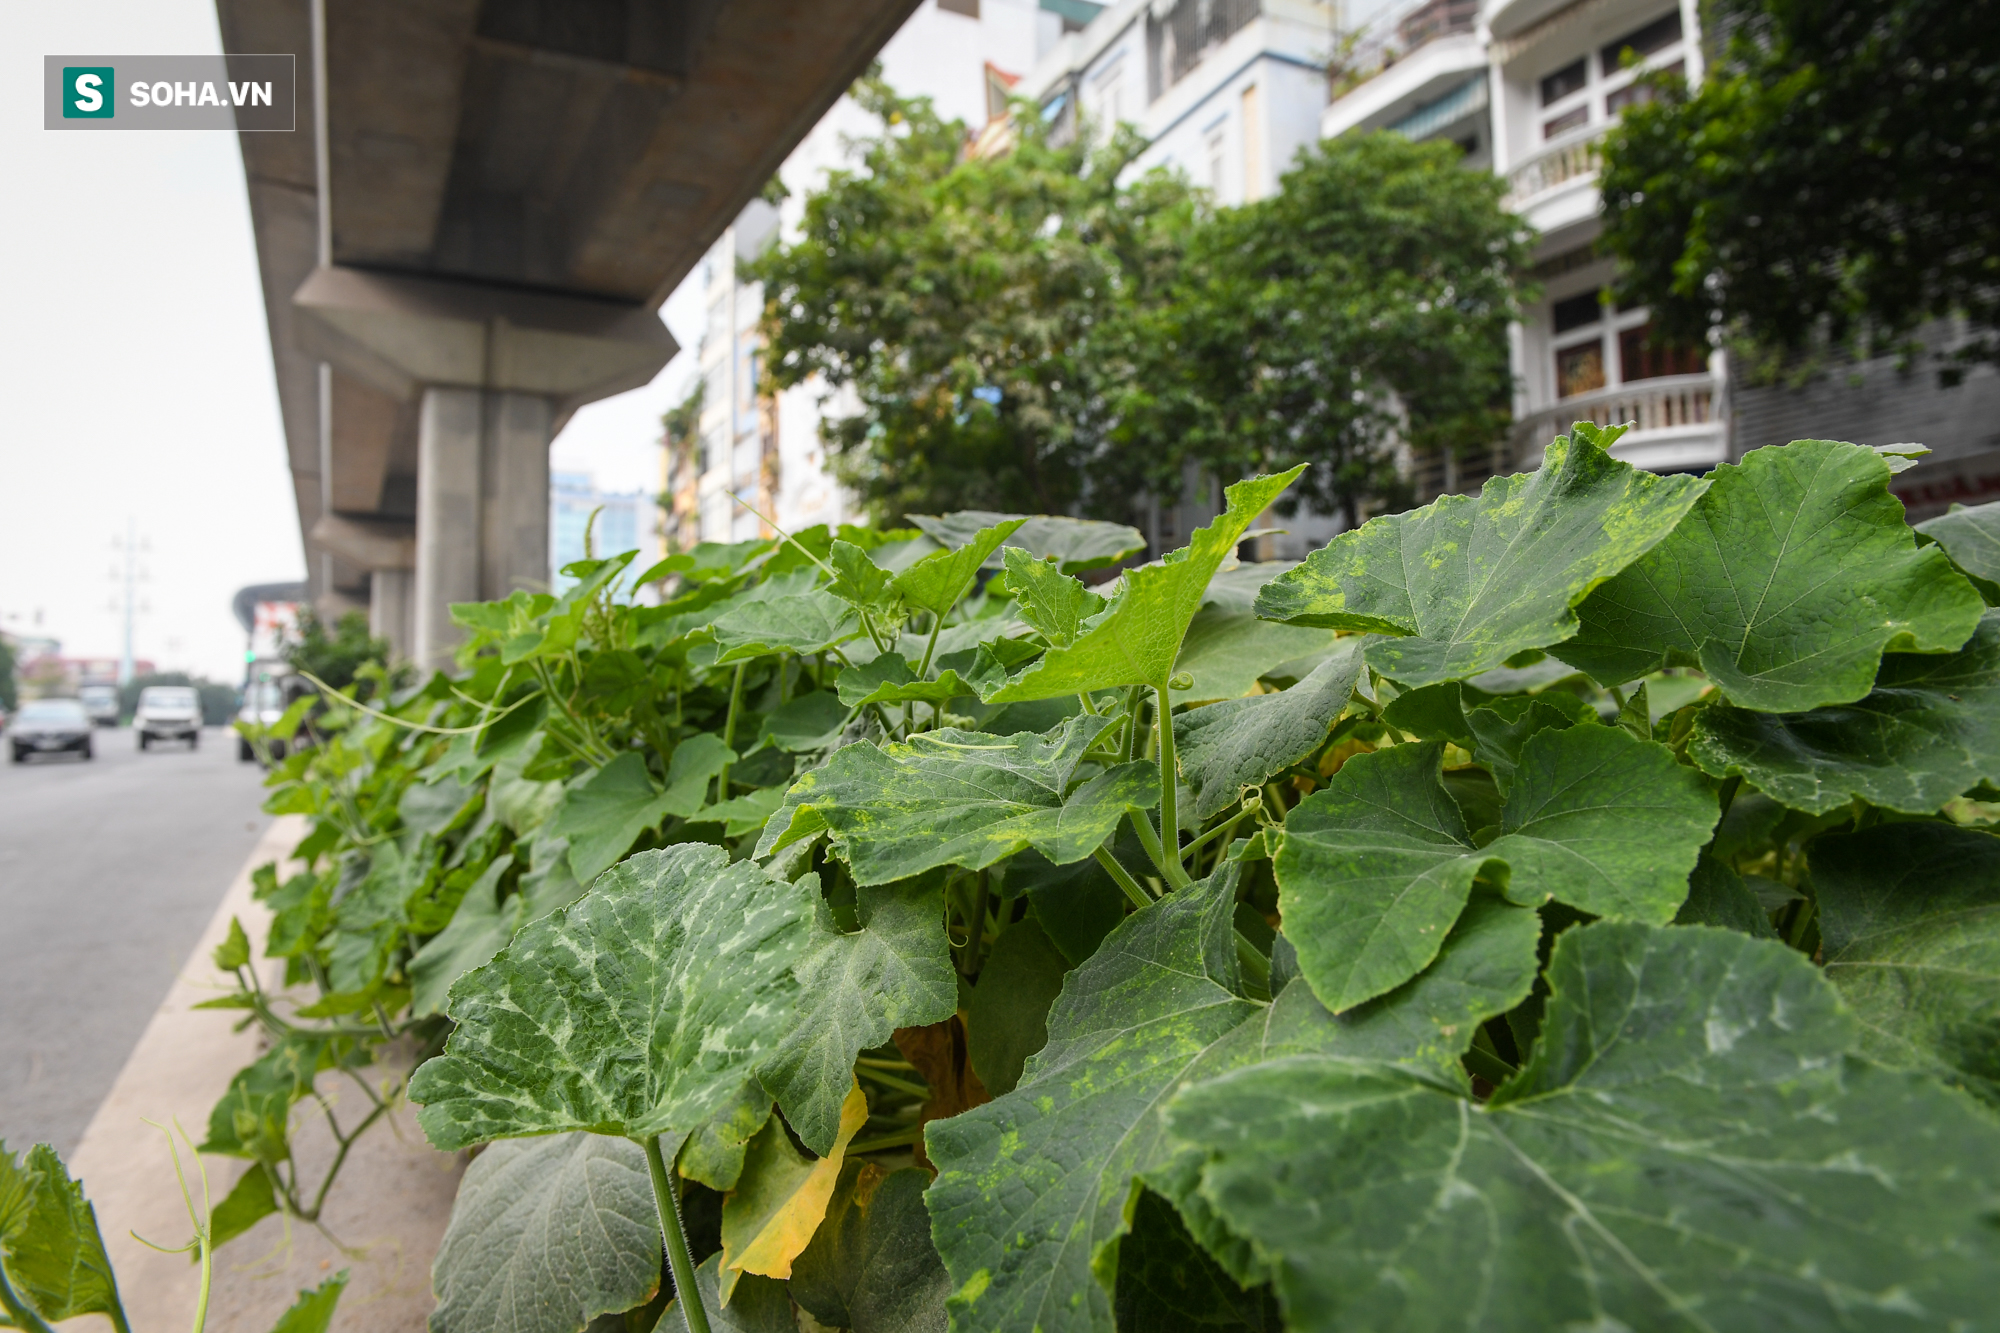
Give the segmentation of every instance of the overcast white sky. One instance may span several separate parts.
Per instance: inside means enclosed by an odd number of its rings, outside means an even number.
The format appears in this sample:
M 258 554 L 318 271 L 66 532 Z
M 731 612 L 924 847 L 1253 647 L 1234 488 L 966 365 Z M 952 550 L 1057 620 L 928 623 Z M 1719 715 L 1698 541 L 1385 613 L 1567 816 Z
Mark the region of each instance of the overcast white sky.
M 221 49 L 211 0 L 7 0 L 0 4 L 0 160 L 7 200 L 0 212 L 0 627 L 61 638 L 66 656 L 117 656 L 122 623 L 112 608 L 114 541 L 131 518 L 150 545 L 135 652 L 163 666 L 235 680 L 244 646 L 229 603 L 241 585 L 302 577 L 303 566 L 236 136 L 224 133 L 58 133 L 41 128 L 43 54 L 206 54 Z M 602 486 L 657 490 L 657 421 L 691 370 L 702 319 L 698 293 L 683 289 L 665 312 L 685 351 L 651 386 L 581 410 L 554 446 L 553 465 L 596 472 Z

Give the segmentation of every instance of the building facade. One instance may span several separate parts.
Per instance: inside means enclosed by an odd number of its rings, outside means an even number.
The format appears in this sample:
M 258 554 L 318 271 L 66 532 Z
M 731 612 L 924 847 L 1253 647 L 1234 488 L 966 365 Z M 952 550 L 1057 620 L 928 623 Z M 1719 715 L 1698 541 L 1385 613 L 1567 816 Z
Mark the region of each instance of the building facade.
M 843 96 L 792 153 L 777 173 L 787 193 L 779 202 L 753 201 L 717 242 L 689 281 L 701 284 L 706 319 L 698 350 L 701 393 L 699 420 L 677 437 L 663 439 L 662 508 L 668 544 L 682 550 L 699 541 L 738 541 L 770 533 L 770 520 L 786 531 L 858 520 L 858 510 L 832 477 L 820 428 L 822 419 L 856 409 L 816 382 L 773 394 L 764 379 L 761 285 L 741 279 L 740 268 L 801 221 L 805 198 L 832 170 L 854 164 L 851 140 L 877 132 L 879 124 L 853 100 Z M 900 94 L 929 97 L 944 118 L 960 120 L 975 134 L 1005 118 L 1009 93 L 1043 54 L 1090 23 L 1104 6 L 1085 0 L 926 0 L 878 56 L 883 76 Z

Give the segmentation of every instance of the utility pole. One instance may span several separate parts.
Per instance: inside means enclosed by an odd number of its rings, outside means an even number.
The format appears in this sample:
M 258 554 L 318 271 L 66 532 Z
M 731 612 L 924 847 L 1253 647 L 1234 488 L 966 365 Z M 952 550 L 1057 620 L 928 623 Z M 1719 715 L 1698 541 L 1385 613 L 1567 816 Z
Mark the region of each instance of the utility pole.
M 136 520 L 128 515 L 127 530 L 122 540 L 114 538 L 113 545 L 123 551 L 122 569 L 115 567 L 111 572 L 113 580 L 122 584 L 122 605 L 114 603 L 114 609 L 122 613 L 122 651 L 119 673 L 120 686 L 131 683 L 135 673 L 134 630 L 135 615 L 138 609 L 137 585 L 146 576 L 139 563 L 142 546 L 136 532 Z

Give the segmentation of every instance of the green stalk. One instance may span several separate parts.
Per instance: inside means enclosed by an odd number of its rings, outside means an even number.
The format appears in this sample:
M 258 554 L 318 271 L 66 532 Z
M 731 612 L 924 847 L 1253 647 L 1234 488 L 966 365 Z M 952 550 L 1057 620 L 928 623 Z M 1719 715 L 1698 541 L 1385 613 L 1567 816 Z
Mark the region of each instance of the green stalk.
M 677 1195 L 669 1178 L 657 1135 L 644 1141 L 661 1229 L 680 1307 L 687 1333 L 710 1333 L 710 1328 L 696 1283 L 694 1268 L 680 1218 Z
M 723 744 L 733 750 L 733 740 L 737 719 L 742 703 L 745 672 L 748 664 L 747 660 L 739 663 L 734 676 L 729 704 L 722 736 Z M 716 799 L 718 803 L 729 800 L 730 766 L 724 763 L 718 775 Z
M 1171 719 L 1171 707 L 1167 688 L 1155 686 L 1159 744 L 1159 762 L 1161 793 L 1161 842 L 1169 854 L 1164 867 L 1168 882 L 1178 889 L 1192 883 L 1180 863 L 1180 853 L 1177 802 L 1178 769 Z
M 1137 739 L 1143 686 L 1134 686 L 1127 692 L 1126 707 L 1126 722 L 1121 762 L 1132 762 L 1136 756 Z
M 943 616 L 933 612 L 933 625 L 921 663 L 915 677 L 920 681 L 927 680 L 936 645 L 941 631 Z
M 852 1143 L 847 1150 L 849 1158 L 863 1154 L 914 1144 L 922 1138 L 922 1126 L 914 1126 L 894 1133 Z
M 1099 847 L 1094 853 L 1095 858 L 1135 906 L 1144 908 L 1154 900 L 1105 847 Z
M 1182 849 L 1181 857 L 1184 862 L 1190 860 L 1205 846 L 1219 837 L 1227 837 L 1256 807 L 1246 806 L 1230 819 L 1206 832 Z

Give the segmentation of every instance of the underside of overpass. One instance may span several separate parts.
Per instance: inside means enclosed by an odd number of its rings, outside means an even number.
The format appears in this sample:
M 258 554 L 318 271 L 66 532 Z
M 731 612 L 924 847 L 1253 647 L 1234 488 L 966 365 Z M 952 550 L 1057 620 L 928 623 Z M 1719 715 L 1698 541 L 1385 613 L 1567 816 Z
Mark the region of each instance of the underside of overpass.
M 424 667 L 446 665 L 454 642 L 447 605 L 547 582 L 548 443 L 577 406 L 647 383 L 677 350 L 656 310 L 911 12 L 920 0 L 216 0 L 225 51 L 298 54 L 299 131 L 240 135 L 311 595 L 324 613 L 366 605 L 375 629 Z

